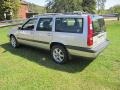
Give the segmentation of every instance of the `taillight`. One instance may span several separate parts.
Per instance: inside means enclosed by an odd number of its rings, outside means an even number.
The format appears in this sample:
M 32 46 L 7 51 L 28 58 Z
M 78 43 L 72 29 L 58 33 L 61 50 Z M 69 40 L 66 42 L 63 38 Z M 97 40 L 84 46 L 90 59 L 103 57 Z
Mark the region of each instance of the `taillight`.
M 87 44 L 88 46 L 92 46 L 93 44 L 93 33 L 92 20 L 91 16 L 88 16 L 88 31 Z

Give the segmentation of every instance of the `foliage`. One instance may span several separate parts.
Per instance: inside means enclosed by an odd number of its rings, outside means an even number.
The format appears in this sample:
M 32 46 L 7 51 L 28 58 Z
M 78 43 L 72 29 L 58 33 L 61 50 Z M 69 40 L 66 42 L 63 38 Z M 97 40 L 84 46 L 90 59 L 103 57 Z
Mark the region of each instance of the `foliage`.
M 91 13 L 94 13 L 95 11 L 96 1 L 94 0 L 48 0 L 47 8 L 47 12 L 55 12 L 53 13 L 60 12 L 68 12 L 79 11 L 83 11 Z
M 102 14 L 119 14 L 120 12 L 120 5 L 116 5 L 106 10 L 102 10 Z
M 20 5 L 20 0 L 11 0 L 13 13 L 13 18 L 17 18 Z
M 114 6 L 109 9 L 109 11 L 112 13 L 120 13 L 120 5 L 116 5 Z
M 35 13 L 45 13 L 46 12 L 45 7 L 39 6 L 35 4 L 31 3 L 28 3 L 29 11 Z
M 116 13 L 118 18 L 118 22 L 120 19 L 120 5 L 116 5 L 112 7 L 108 10 L 112 13 Z
M 4 2 L 4 0 L 1 0 L 0 3 L 0 20 L 3 20 L 4 18 L 4 12 L 5 10 L 3 6 Z
M 104 12 L 106 0 L 96 0 L 97 2 L 97 4 L 98 14 L 102 14 L 102 12 Z
M 0 12 L 1 10 L 0 15 L 0 20 L 3 20 L 4 18 L 4 13 L 6 13 L 10 19 L 11 18 L 13 17 L 13 18 L 17 17 L 17 13 L 19 8 L 20 2 L 20 0 L 1 0 L 0 3 L 1 7 L 0 5 Z M 12 15 L 10 15 L 10 12 L 12 12 Z M 10 16 L 11 16 L 11 17 L 10 18 Z
M 83 11 L 91 13 L 95 13 L 96 7 L 96 1 L 94 0 L 83 0 L 82 5 Z
M 47 8 L 47 12 L 55 12 L 53 13 L 62 12 L 70 12 L 75 11 L 82 10 L 81 4 L 82 0 L 49 0 L 47 6 L 46 10 Z

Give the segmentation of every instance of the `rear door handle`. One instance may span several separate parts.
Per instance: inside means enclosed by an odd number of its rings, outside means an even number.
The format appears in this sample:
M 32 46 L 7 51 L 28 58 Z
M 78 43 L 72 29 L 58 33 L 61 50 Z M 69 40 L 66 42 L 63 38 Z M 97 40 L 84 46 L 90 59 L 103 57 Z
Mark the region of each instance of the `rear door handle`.
M 49 33 L 46 35 L 51 36 L 52 36 L 52 33 Z

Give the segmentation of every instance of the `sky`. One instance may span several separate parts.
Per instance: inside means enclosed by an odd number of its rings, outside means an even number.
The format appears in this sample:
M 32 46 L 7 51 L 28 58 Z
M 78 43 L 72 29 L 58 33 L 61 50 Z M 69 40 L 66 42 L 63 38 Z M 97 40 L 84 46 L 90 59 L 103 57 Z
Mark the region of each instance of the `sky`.
M 107 1 L 105 5 L 105 9 L 109 9 L 111 7 L 115 5 L 120 4 L 120 0 L 107 0 Z M 48 0 L 24 0 L 26 1 L 37 4 L 37 5 L 44 6 L 46 5 L 46 1 Z

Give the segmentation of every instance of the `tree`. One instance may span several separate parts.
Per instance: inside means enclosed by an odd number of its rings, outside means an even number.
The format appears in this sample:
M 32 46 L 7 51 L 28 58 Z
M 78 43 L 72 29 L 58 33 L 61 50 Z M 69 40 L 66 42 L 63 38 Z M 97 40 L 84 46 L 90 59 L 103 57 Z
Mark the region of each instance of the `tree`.
M 0 3 L 0 20 L 3 20 L 4 18 L 4 7 L 3 9 L 4 0 L 1 0 Z
M 106 0 L 97 0 L 97 2 L 98 14 L 102 14 L 103 10 L 104 12 Z
M 49 0 L 47 6 L 46 10 L 47 8 L 47 12 L 52 12 L 56 13 L 61 12 L 71 12 L 79 10 L 82 10 L 81 4 L 82 0 Z
M 0 3 L 1 7 L 0 5 L 0 20 L 4 20 L 5 19 L 4 14 L 7 15 L 8 18 L 11 19 L 9 18 L 13 18 L 17 17 L 17 13 L 19 8 L 20 2 L 20 0 L 1 0 Z
M 91 13 L 95 13 L 96 7 L 96 1 L 94 0 L 83 0 L 82 5 L 83 11 Z
M 40 6 L 32 3 L 28 3 L 28 7 L 30 12 L 35 13 L 39 13 L 37 14 L 41 13 L 45 13 L 46 12 L 45 7 Z
M 109 9 L 111 12 L 112 13 L 116 13 L 118 18 L 118 22 L 120 19 L 120 5 L 116 5 L 114 6 Z

